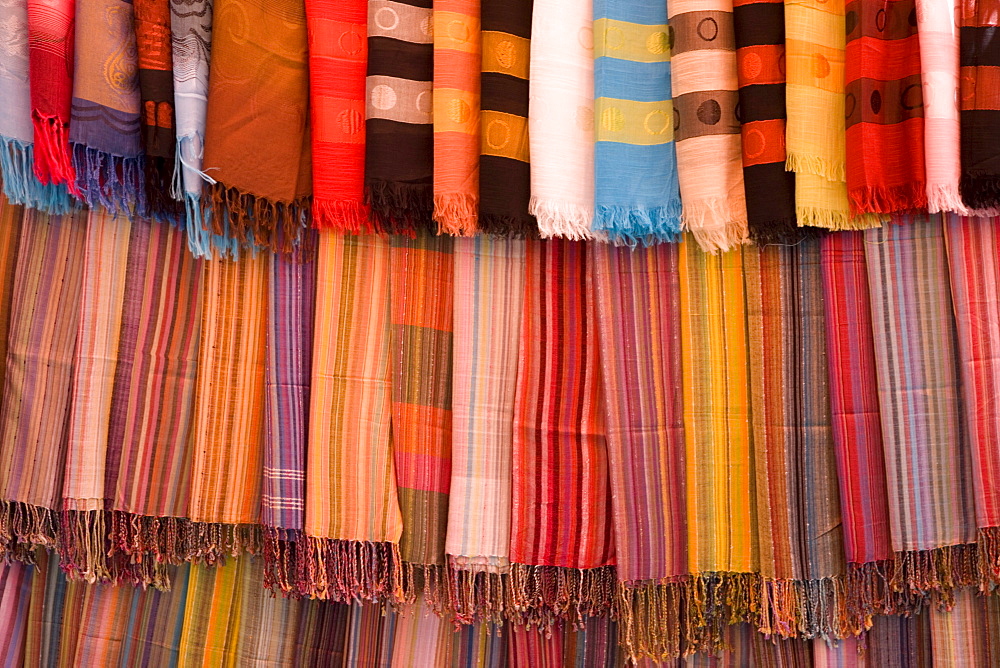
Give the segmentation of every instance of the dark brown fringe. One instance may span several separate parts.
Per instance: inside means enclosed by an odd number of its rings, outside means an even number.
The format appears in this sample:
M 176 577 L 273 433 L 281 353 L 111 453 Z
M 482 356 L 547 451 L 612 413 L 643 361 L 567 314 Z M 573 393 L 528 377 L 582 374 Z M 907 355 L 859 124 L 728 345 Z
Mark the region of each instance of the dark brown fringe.
M 366 181 L 364 191 L 365 204 L 369 207 L 371 222 L 376 233 L 397 234 L 412 236 L 419 230 L 436 231 L 437 226 L 433 219 L 433 189 L 431 185 L 376 181 Z
M 961 196 L 966 206 L 972 209 L 990 209 L 1000 207 L 1000 175 L 989 172 L 963 170 L 959 187 Z
M 479 222 L 480 231 L 489 235 L 507 238 L 519 238 L 536 239 L 540 238 L 536 218 L 527 214 L 523 216 L 508 216 L 496 214 L 484 214 L 480 213 Z
M 176 200 L 171 194 L 171 185 L 175 169 L 175 160 L 174 156 L 166 157 L 153 156 L 146 154 L 144 162 L 144 173 L 147 205 L 151 217 L 160 222 L 166 222 L 179 227 L 183 227 L 185 218 L 184 200 Z
M 450 586 L 447 567 L 443 565 L 427 564 L 418 564 L 402 561 L 403 583 L 403 595 L 406 602 L 411 603 L 420 598 L 432 611 L 441 616 L 452 616 Z
M 520 564 L 511 564 L 508 578 L 509 602 L 507 606 L 507 619 L 516 625 L 531 626 L 546 626 L 561 618 L 581 625 L 584 617 L 610 615 L 614 609 L 617 586 L 616 569 L 612 566 L 589 569 L 577 569 L 552 566 L 539 566 Z
M 215 235 L 231 236 L 245 246 L 254 245 L 283 253 L 290 253 L 299 241 L 302 230 L 310 225 L 311 213 L 311 197 L 301 197 L 289 202 L 273 201 L 217 182 L 205 185 L 205 192 L 201 200 L 205 209 L 212 214 L 205 219 L 211 221 L 211 230 Z
M 40 547 L 53 550 L 57 545 L 59 537 L 58 520 L 54 511 L 35 505 L 12 501 L 0 501 L 0 553 L 5 561 L 15 560 L 31 564 L 35 558 L 35 548 Z
M 779 245 L 795 245 L 804 240 L 818 237 L 828 233 L 825 229 L 813 227 L 799 227 L 796 217 L 770 221 L 766 223 L 756 223 L 749 226 L 750 239 L 758 246 Z

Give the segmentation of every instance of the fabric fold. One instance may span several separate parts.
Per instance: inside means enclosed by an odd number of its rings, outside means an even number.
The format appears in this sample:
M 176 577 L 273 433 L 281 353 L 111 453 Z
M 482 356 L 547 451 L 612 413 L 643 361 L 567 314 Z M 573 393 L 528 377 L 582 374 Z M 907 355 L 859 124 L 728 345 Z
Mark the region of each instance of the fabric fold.
M 959 38 L 960 51 L 959 62 L 959 96 L 961 139 L 961 173 L 960 190 L 964 203 L 969 209 L 991 213 L 1000 207 L 1000 112 L 1000 88 L 996 81 L 996 68 L 1000 66 L 1000 51 L 993 47 L 1000 24 L 1000 15 L 992 5 L 974 2 L 961 2 L 958 10 L 960 23 Z

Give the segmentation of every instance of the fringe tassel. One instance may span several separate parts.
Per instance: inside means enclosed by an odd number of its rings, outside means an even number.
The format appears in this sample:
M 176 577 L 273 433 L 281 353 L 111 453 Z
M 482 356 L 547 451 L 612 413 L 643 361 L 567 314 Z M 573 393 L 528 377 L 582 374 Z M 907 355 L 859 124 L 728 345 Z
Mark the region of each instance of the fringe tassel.
M 403 581 L 403 596 L 406 603 L 411 603 L 420 598 L 434 612 L 440 616 L 451 616 L 452 612 L 451 603 L 450 586 L 448 569 L 446 565 L 431 564 L 417 564 L 403 561 L 402 565 Z
M 375 227 L 370 218 L 367 206 L 362 201 L 321 199 L 314 196 L 312 204 L 312 222 L 314 227 L 319 230 L 329 230 L 340 231 L 355 234 L 375 234 Z
M 871 213 L 884 214 L 901 213 L 928 209 L 926 185 L 922 182 L 892 187 L 864 187 L 852 189 L 848 192 L 853 214 L 859 214 Z
M 775 219 L 764 222 L 757 222 L 748 225 L 748 230 L 751 241 L 759 246 L 776 245 L 789 245 L 798 243 L 804 239 L 816 236 L 822 233 L 818 227 L 800 227 L 796 218 L 790 216 L 789 218 Z
M 15 501 L 0 501 L 0 553 L 5 561 L 15 560 L 27 563 L 34 563 L 36 546 L 52 550 L 58 545 L 59 533 L 58 519 L 55 512 L 49 509 L 34 505 Z
M 542 238 L 548 238 L 559 237 L 577 241 L 594 239 L 591 228 L 595 212 L 590 207 L 582 207 L 574 204 L 543 201 L 533 195 L 529 202 L 529 213 L 536 217 L 539 233 Z
M 69 128 L 57 116 L 43 116 L 33 109 L 32 118 L 35 150 L 34 169 L 36 176 L 42 184 L 65 184 L 70 194 L 76 197 L 81 197 L 76 185 L 76 175 L 74 169 L 72 152 L 69 142 Z
M 548 626 L 557 619 L 569 620 L 581 625 L 585 616 L 608 616 L 612 611 L 615 603 L 617 584 L 616 569 L 610 566 L 590 569 L 577 569 L 552 566 L 537 566 L 521 564 L 511 564 L 508 580 L 509 597 L 508 620 L 517 625 L 534 626 Z
M 115 215 L 123 215 L 148 217 L 149 211 L 146 195 L 143 161 L 140 157 L 126 157 L 110 155 L 80 144 L 74 144 L 72 157 L 76 176 L 76 187 L 80 193 L 79 197 L 90 207 L 102 206 Z
M 685 230 L 690 231 L 701 248 L 707 253 L 724 252 L 749 241 L 745 204 L 742 200 L 737 200 L 737 205 L 728 200 L 717 198 L 692 202 L 686 200 L 683 204 L 682 224 Z
M 168 158 L 146 155 L 143 162 L 145 190 L 151 217 L 157 221 L 171 224 L 182 229 L 185 223 L 185 208 L 182 200 L 174 197 L 173 192 L 174 188 L 173 183 L 176 171 L 174 157 Z
M 266 199 L 217 182 L 205 186 L 205 197 L 202 201 L 206 223 L 216 236 L 232 236 L 244 246 L 258 245 L 281 253 L 290 253 L 298 242 L 302 231 L 310 222 L 310 197 L 302 197 L 290 202 L 283 202 Z
M 846 211 L 829 209 L 822 209 L 815 207 L 796 206 L 796 213 L 799 226 L 809 226 L 834 231 L 853 231 L 877 228 L 881 227 L 882 223 L 888 221 L 890 217 L 880 214 L 868 214 L 852 215 Z
M 970 215 L 969 211 L 962 200 L 957 184 L 927 184 L 927 208 L 929 213 L 948 212 L 953 212 L 960 215 Z
M 844 162 L 833 162 L 818 156 L 800 155 L 789 153 L 786 157 L 785 170 L 800 173 L 820 176 L 830 181 L 846 182 L 846 167 Z
M 689 587 L 686 579 L 678 582 L 622 584 L 619 588 L 616 609 L 618 621 L 619 643 L 628 659 L 635 664 L 644 658 L 657 662 L 666 662 L 694 652 L 696 647 L 708 651 L 716 649 L 715 643 L 705 641 L 710 636 L 721 642 L 721 634 L 704 633 L 702 637 L 693 638 L 691 625 L 687 623 L 687 614 Z
M 509 577 L 507 573 L 484 570 L 471 570 L 457 567 L 450 561 L 448 566 L 447 581 L 450 609 L 457 624 L 472 624 L 478 621 L 485 621 L 500 625 L 505 622 L 507 610 L 513 606 L 510 600 Z
M 366 181 L 364 188 L 364 204 L 369 207 L 371 222 L 376 233 L 399 234 L 414 236 L 417 230 L 435 230 L 432 217 L 434 204 L 431 186 L 422 184 L 406 184 L 382 181 Z
M 11 202 L 52 214 L 64 214 L 76 209 L 76 201 L 71 197 L 65 184 L 48 183 L 44 185 L 37 177 L 34 170 L 34 145 L 11 138 L 0 136 L 0 179 L 3 185 L 3 192 Z
M 189 250 L 195 257 L 208 260 L 215 259 L 229 259 L 235 261 L 239 259 L 240 246 L 238 241 L 227 234 L 215 235 L 209 229 L 209 225 L 204 218 L 205 213 L 211 214 L 203 210 L 202 204 L 199 196 L 192 193 L 184 193 L 184 199 L 188 245 Z M 251 250 L 256 253 L 257 248 L 252 245 Z
M 433 199 L 434 207 L 433 218 L 438 223 L 437 234 L 447 234 L 457 236 L 472 236 L 476 234 L 478 221 L 478 198 L 469 194 L 459 193 L 449 193 L 447 194 L 434 194 Z
M 1000 208 L 1000 174 L 975 170 L 962 172 L 959 189 L 963 201 L 969 209 L 993 209 Z
M 634 246 L 639 245 L 651 245 L 662 242 L 674 242 L 679 240 L 682 228 L 681 221 L 682 209 L 680 201 L 676 199 L 667 206 L 651 208 L 635 208 L 612 206 L 596 206 L 593 224 L 593 230 L 604 232 L 612 243 Z
M 514 216 L 480 213 L 479 222 L 479 228 L 482 233 L 505 238 L 539 238 L 539 233 L 537 220 L 526 212 L 524 216 Z

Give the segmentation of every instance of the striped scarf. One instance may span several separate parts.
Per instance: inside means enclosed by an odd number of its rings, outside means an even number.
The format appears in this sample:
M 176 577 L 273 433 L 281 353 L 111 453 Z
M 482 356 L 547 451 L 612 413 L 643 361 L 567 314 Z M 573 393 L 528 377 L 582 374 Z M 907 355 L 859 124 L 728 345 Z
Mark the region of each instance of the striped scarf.
M 12 298 L 17 265 L 19 243 L 25 207 L 12 204 L 0 193 L 0 360 L 4 360 L 4 364 L 0 366 L 0 402 L 2 402 L 6 373 L 6 363 L 8 348 L 8 335 L 11 323 Z
M 864 213 L 888 213 L 928 208 L 924 164 L 924 108 L 921 79 L 921 65 L 915 0 L 850 0 L 845 9 L 847 39 L 845 53 L 846 179 L 852 211 Z
M 368 0 L 368 58 L 366 88 L 366 145 L 364 186 L 366 203 L 370 206 L 373 225 L 377 231 L 407 232 L 430 227 L 433 210 L 433 16 L 431 0 Z
M 331 229 L 355 232 L 372 231 L 367 209 L 363 202 L 365 151 L 365 69 L 367 61 L 367 0 L 306 0 L 306 7 L 309 43 L 309 68 L 313 187 L 314 193 L 312 209 L 313 223 L 318 229 Z
M 981 639 L 988 637 L 987 611 L 986 598 L 968 588 L 956 594 L 954 607 L 947 609 L 933 608 L 930 612 L 930 624 L 933 665 L 944 666 L 980 666 L 991 665 L 988 647 Z
M 727 250 L 748 240 L 746 203 L 742 170 L 740 127 L 736 112 L 738 101 L 738 86 L 732 0 L 691 0 L 669 4 L 668 10 L 674 37 L 671 80 L 676 122 L 675 136 L 684 225 L 706 251 Z
M 674 241 L 680 231 L 681 204 L 677 177 L 677 159 L 673 143 L 673 107 L 670 100 L 670 44 L 665 3 L 656 1 L 594 0 L 596 145 L 595 150 L 595 215 L 593 227 L 613 240 L 631 242 Z
M 478 229 L 480 129 L 480 87 L 481 67 L 480 0 L 434 0 L 433 5 L 433 88 L 434 168 L 433 181 L 434 217 L 440 233 L 472 236 Z
M 26 631 L 33 578 L 36 572 L 34 568 L 16 561 L 4 563 L 0 568 L 0 627 L 5 631 L 0 640 L 0 656 L 4 657 L 3 668 L 14 668 L 24 665 L 26 638 Z
M 206 221 L 215 235 L 230 234 L 243 244 L 255 243 L 273 250 L 290 251 L 307 223 L 310 211 L 311 181 L 306 16 L 302 0 L 215 0 L 212 30 L 212 55 L 205 129 L 204 172 L 211 176 L 202 205 L 212 216 Z
M 542 237 L 563 237 L 577 240 L 590 238 L 594 203 L 593 31 L 591 2 L 570 0 L 534 0 L 532 17 L 530 63 L 529 137 L 531 169 L 531 197 L 528 211 L 537 218 L 539 232 Z
M 529 212 L 530 188 L 529 140 L 528 133 L 530 44 L 533 0 L 481 0 L 482 57 L 481 74 L 481 143 L 479 193 L 479 227 L 484 232 L 501 235 L 525 236 L 537 232 L 537 224 Z
M 1000 127 L 997 122 L 1000 110 L 1000 87 L 996 79 L 996 68 L 1000 66 L 1000 55 L 994 47 L 997 32 L 1000 27 L 1000 14 L 991 3 L 960 2 L 960 83 L 959 94 L 961 137 L 961 172 L 960 191 L 966 207 L 979 210 L 1000 208 Z

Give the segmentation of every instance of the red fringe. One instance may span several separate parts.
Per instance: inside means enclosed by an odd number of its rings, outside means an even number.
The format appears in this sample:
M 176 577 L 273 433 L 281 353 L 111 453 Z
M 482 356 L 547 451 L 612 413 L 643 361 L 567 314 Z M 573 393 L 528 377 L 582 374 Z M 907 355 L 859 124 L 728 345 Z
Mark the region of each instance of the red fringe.
M 849 196 L 852 212 L 856 214 L 861 213 L 876 213 L 883 214 L 915 212 L 927 209 L 926 183 L 920 182 L 891 187 L 865 187 L 855 188 L 849 191 Z
M 217 182 L 205 185 L 205 194 L 201 200 L 205 209 L 210 210 L 211 230 L 215 235 L 231 235 L 244 245 L 252 244 L 282 253 L 290 253 L 298 243 L 303 230 L 310 225 L 311 211 L 310 197 L 302 197 L 289 202 L 269 200 Z
M 318 199 L 314 197 L 312 204 L 312 216 L 313 226 L 319 230 L 330 230 L 356 234 L 373 234 L 378 231 L 370 218 L 368 208 L 362 201 Z
M 42 184 L 67 184 L 69 192 L 76 197 L 81 196 L 76 184 L 76 175 L 72 160 L 72 152 L 69 145 L 69 128 L 57 116 L 44 116 L 33 110 L 32 115 L 34 142 L 34 173 Z

